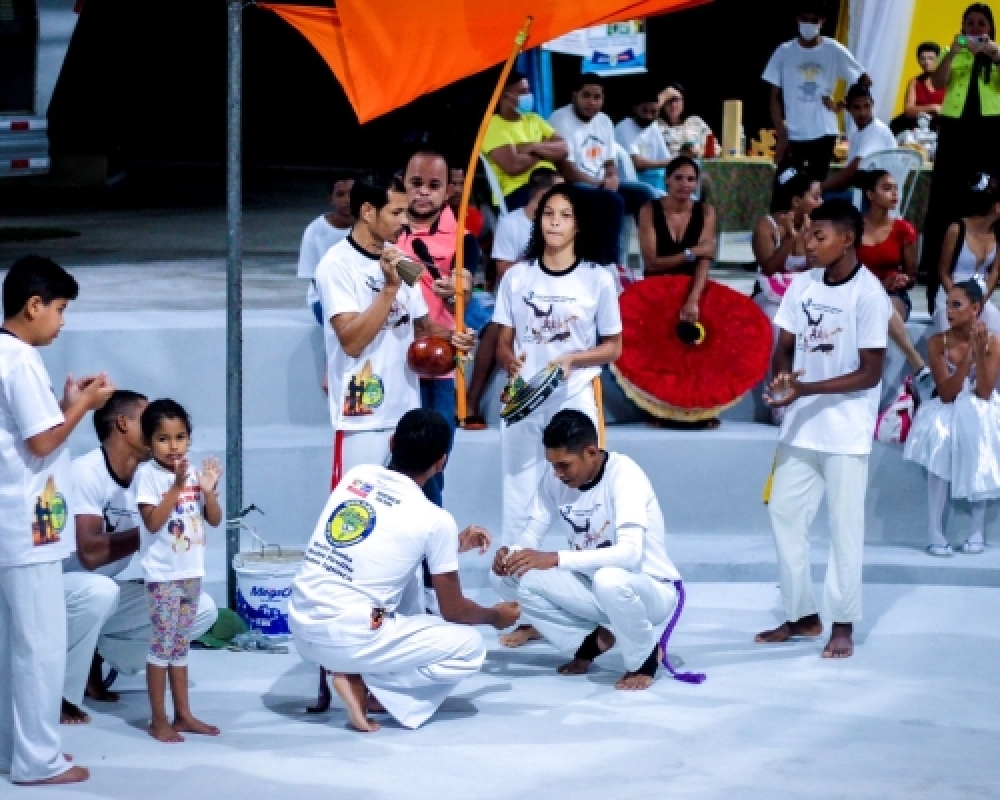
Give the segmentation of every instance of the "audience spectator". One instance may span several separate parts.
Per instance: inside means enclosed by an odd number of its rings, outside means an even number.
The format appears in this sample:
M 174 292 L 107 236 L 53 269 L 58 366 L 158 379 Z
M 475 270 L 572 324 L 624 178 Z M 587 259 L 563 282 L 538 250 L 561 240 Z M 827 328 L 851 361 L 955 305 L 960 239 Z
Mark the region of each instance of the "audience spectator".
M 635 95 L 630 115 L 619 122 L 615 128 L 615 138 L 632 160 L 639 180 L 656 190 L 656 194 L 661 194 L 665 189 L 665 168 L 671 159 L 671 152 L 667 147 L 656 121 L 660 110 L 659 94 L 648 87 L 643 91 Z M 655 194 L 647 192 L 644 202 L 654 198 Z
M 466 171 L 463 167 L 450 166 L 447 190 L 447 202 L 457 219 L 465 177 Z M 470 202 L 467 209 L 466 228 L 472 235 L 478 239 L 482 236 L 484 225 L 484 218 L 482 212 Z
M 539 167 L 554 169 L 567 158 L 567 144 L 549 123 L 533 112 L 534 98 L 526 78 L 521 72 L 511 71 L 494 115 L 491 119 L 483 144 L 483 152 L 496 174 L 508 211 L 522 207 L 530 199 L 530 190 L 527 185 L 532 172 Z
M 920 272 L 928 276 L 928 304 L 933 310 L 937 295 L 937 278 L 943 238 L 947 227 L 966 212 L 955 201 L 963 196 L 972 177 L 981 172 L 994 176 L 1000 175 L 1000 66 L 1000 51 L 995 41 L 995 26 L 991 8 L 982 2 L 969 5 L 963 15 L 961 32 L 941 59 L 933 76 L 934 86 L 945 87 L 946 92 L 939 119 L 939 130 L 928 210 L 924 225 Z
M 695 115 L 685 117 L 685 89 L 680 83 L 672 83 L 659 94 L 660 114 L 657 123 L 668 151 L 673 155 L 688 155 L 697 159 L 703 155 L 706 141 L 713 131 L 703 119 Z
M 864 159 L 879 151 L 896 149 L 897 143 L 888 125 L 874 116 L 874 101 L 867 85 L 860 83 L 850 86 L 846 98 L 846 107 L 854 122 L 855 128 L 848 136 L 849 147 L 845 167 L 822 183 L 824 192 L 836 192 L 849 189 L 852 185 Z
M 493 244 L 492 257 L 496 263 L 496 283 L 499 284 L 507 270 L 516 262 L 522 260 L 529 241 L 539 200 L 552 185 L 563 181 L 562 176 L 552 170 L 538 169 L 532 175 L 529 184 L 531 191 L 531 198 L 527 205 L 502 217 L 498 222 Z
M 970 198 L 966 204 L 969 214 L 947 228 L 942 245 L 938 269 L 939 284 L 935 301 L 933 316 L 936 332 L 948 330 L 946 296 L 955 284 L 970 280 L 976 280 L 983 288 L 984 303 L 980 318 L 992 332 L 1000 333 L 1000 312 L 990 298 L 998 283 L 997 256 L 997 226 L 1000 221 L 1000 189 L 996 180 L 984 173 L 975 177 L 967 191 Z
M 780 174 L 789 166 L 799 166 L 821 182 L 826 180 L 840 128 L 832 95 L 838 80 L 844 80 L 849 86 L 859 82 L 867 86 L 871 83 L 863 68 L 846 48 L 836 41 L 822 36 L 821 29 L 826 20 L 827 6 L 825 0 L 799 0 L 796 13 L 799 35 L 778 47 L 772 55 L 762 76 L 763 80 L 771 85 L 771 114 L 776 134 L 775 160 Z
M 934 81 L 934 74 L 937 68 L 941 49 L 939 45 L 933 42 L 924 42 L 917 47 L 917 60 L 922 70 L 921 74 L 910 80 L 906 90 L 904 112 L 893 121 L 892 128 L 895 133 L 915 127 L 918 114 L 930 115 L 932 127 L 936 129 L 946 91 L 943 86 L 939 87 Z
M 889 323 L 889 336 L 897 345 L 916 374 L 915 385 L 922 399 L 929 398 L 933 385 L 930 373 L 922 357 L 913 345 L 905 326 L 913 306 L 907 290 L 915 284 L 917 235 L 913 226 L 904 219 L 892 216 L 899 203 L 899 187 L 892 175 L 883 169 L 859 173 L 859 181 L 869 205 L 863 217 L 864 225 L 863 234 L 857 250 L 858 260 L 868 268 L 883 285 L 893 305 L 893 313 Z
M 297 275 L 310 281 L 307 293 L 307 304 L 314 314 L 319 324 L 323 324 L 322 312 L 319 295 L 313 278 L 318 264 L 329 248 L 340 241 L 348 235 L 355 221 L 350 209 L 350 192 L 354 182 L 353 178 L 338 173 L 332 176 L 329 183 L 330 204 L 333 210 L 316 218 L 306 227 L 301 242 Z

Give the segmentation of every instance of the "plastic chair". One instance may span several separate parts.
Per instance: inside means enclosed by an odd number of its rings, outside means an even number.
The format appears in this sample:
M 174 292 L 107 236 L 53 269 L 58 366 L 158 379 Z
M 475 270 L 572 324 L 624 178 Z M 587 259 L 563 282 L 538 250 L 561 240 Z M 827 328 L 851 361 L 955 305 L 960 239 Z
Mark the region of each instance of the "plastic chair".
M 480 153 L 479 157 L 492 192 L 493 200 L 501 216 L 507 215 L 508 211 L 500 185 L 498 178 L 492 166 L 484 154 Z
M 890 173 L 896 181 L 900 191 L 900 203 L 897 211 L 900 217 L 905 216 L 915 188 L 918 176 L 923 164 L 923 157 L 915 151 L 907 148 L 897 148 L 876 152 L 861 160 L 860 169 L 868 171 L 873 170 L 884 170 Z M 854 197 L 860 198 L 858 193 Z
M 613 146 L 613 156 L 619 176 L 622 181 L 636 182 L 638 179 L 634 164 L 630 155 L 625 151 L 624 147 L 616 141 Z

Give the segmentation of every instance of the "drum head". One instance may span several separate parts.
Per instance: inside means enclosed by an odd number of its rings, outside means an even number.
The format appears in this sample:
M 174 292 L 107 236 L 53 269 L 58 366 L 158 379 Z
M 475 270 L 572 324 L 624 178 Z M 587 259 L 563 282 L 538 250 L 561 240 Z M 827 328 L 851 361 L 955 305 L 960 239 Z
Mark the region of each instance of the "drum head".
M 558 364 L 551 364 L 534 375 L 504 406 L 500 413 L 501 417 L 508 426 L 520 421 L 529 415 L 541 405 L 555 390 L 563 377 L 563 370 Z

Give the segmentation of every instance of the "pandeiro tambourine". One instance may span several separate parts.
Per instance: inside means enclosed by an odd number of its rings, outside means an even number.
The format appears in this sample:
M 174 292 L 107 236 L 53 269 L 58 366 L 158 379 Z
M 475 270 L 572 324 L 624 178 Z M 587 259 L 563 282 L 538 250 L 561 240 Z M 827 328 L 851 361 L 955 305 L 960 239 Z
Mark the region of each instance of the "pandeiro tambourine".
M 526 383 L 514 390 L 512 396 L 507 397 L 505 392 L 505 404 L 500 414 L 506 425 L 510 426 L 524 419 L 541 406 L 546 399 L 551 396 L 564 376 L 562 367 L 557 364 L 550 364 L 536 374 Z

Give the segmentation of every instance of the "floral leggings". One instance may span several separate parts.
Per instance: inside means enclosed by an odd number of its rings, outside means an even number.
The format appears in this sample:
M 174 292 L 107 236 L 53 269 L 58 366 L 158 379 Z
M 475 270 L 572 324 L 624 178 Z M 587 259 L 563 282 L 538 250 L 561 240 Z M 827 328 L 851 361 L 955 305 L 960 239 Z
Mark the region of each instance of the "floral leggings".
M 146 662 L 155 666 L 186 666 L 189 647 L 189 636 L 196 618 L 201 584 L 201 578 L 152 582 L 147 581 L 146 585 L 152 631 L 151 646 Z

